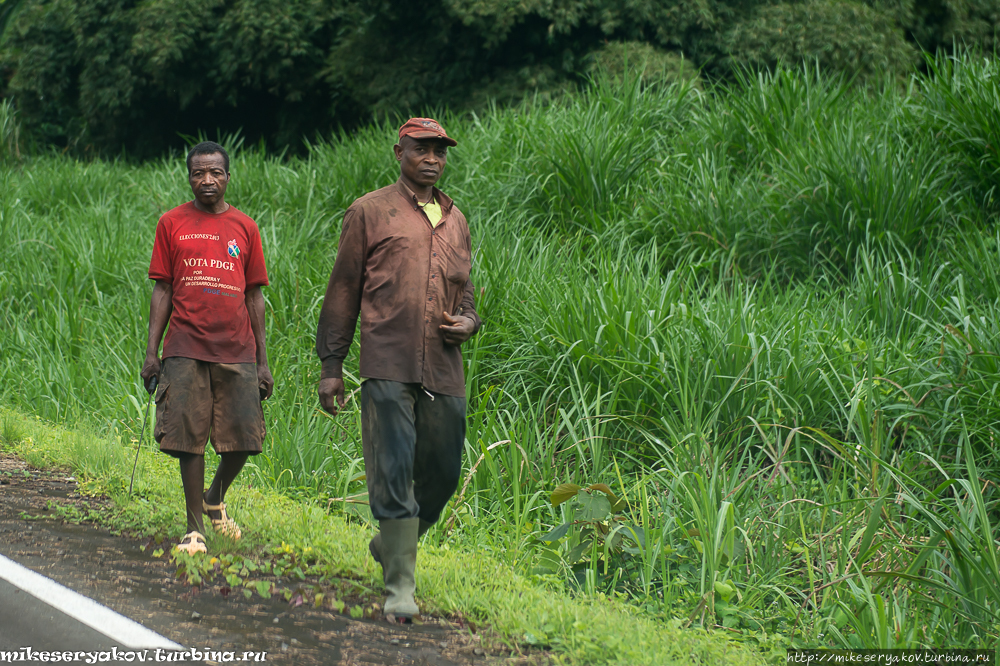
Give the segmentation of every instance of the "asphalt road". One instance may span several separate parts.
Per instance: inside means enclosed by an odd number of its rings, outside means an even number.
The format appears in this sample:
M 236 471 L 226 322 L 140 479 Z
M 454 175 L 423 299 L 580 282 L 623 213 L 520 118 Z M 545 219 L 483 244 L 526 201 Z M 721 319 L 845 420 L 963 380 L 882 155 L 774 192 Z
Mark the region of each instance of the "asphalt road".
M 125 646 L 69 616 L 5 580 L 0 580 L 0 652 L 16 651 L 29 646 L 35 651 L 104 651 L 113 649 L 124 650 Z
M 98 603 L 28 569 L 0 555 L 0 662 L 15 660 L 11 653 L 20 653 L 18 661 L 30 661 L 34 653 L 59 653 L 59 661 L 98 661 L 103 653 L 111 652 L 112 660 L 120 653 L 139 651 L 155 660 L 156 650 L 173 652 L 182 651 L 183 647 L 114 612 Z M 38 660 L 44 661 L 44 655 L 38 654 Z

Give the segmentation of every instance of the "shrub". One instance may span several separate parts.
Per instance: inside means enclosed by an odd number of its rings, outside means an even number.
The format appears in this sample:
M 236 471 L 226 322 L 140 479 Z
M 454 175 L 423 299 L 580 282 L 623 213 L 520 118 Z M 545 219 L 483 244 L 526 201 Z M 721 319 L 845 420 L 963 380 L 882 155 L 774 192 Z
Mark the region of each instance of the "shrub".
M 734 64 L 747 64 L 772 68 L 782 62 L 792 64 L 804 61 L 817 61 L 823 70 L 857 76 L 862 79 L 881 79 L 886 73 L 907 74 L 917 60 L 917 51 L 907 43 L 898 22 L 891 15 L 850 0 L 812 0 L 802 3 L 786 3 L 762 6 L 752 19 L 737 25 L 730 37 L 729 57 Z

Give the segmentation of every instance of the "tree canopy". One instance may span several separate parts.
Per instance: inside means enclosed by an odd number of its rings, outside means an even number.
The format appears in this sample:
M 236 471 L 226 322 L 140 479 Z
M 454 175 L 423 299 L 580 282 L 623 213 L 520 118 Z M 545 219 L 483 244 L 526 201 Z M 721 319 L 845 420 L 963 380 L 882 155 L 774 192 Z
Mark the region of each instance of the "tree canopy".
M 155 154 L 177 141 L 177 134 L 241 130 L 251 141 L 262 137 L 275 146 L 300 146 L 301 139 L 382 116 L 398 116 L 446 106 L 457 109 L 478 108 L 493 98 L 503 103 L 530 94 L 550 95 L 584 77 L 596 62 L 614 61 L 620 42 L 636 42 L 665 58 L 681 59 L 711 76 L 724 76 L 738 66 L 770 66 L 781 60 L 816 60 L 821 68 L 869 77 L 907 70 L 919 61 L 919 49 L 933 50 L 959 42 L 994 50 L 1000 21 L 1000 0 L 687 0 L 429 0 L 423 4 L 369 0 L 0 0 L 0 83 L 4 97 L 13 97 L 28 131 L 35 139 L 85 152 L 126 150 L 137 155 Z

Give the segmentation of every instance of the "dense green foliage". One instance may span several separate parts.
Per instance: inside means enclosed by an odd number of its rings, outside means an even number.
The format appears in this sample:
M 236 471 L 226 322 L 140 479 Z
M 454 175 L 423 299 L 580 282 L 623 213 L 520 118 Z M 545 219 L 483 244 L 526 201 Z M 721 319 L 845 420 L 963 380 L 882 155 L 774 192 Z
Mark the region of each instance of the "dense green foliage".
M 784 644 L 889 647 L 998 644 L 1000 617 L 996 454 L 1000 419 L 1000 238 L 996 233 L 998 65 L 992 58 L 940 59 L 908 88 L 861 89 L 808 68 L 744 77 L 725 87 L 603 82 L 542 107 L 526 104 L 473 118 L 443 117 L 458 142 L 442 184 L 469 217 L 477 252 L 474 271 L 485 328 L 466 348 L 471 419 L 461 488 L 430 541 L 492 554 L 516 569 L 587 593 L 620 593 L 663 622 L 726 627 L 770 650 Z M 138 430 L 142 393 L 137 374 L 143 351 L 150 287 L 145 276 L 157 215 L 189 198 L 181 159 L 139 165 L 41 156 L 0 172 L 0 356 L 0 400 L 56 420 L 85 418 L 117 432 L 126 446 Z M 265 454 L 255 460 L 246 480 L 328 504 L 364 521 L 357 405 L 332 421 L 317 410 L 313 335 L 344 208 L 359 194 L 393 181 L 393 127 L 386 123 L 312 145 L 306 157 L 281 160 L 253 148 L 235 154 L 230 201 L 259 221 L 273 285 L 267 289 L 269 354 L 278 384 L 265 412 L 270 426 Z M 524 639 L 544 645 L 559 638 L 542 632 Z
M 301 140 L 377 117 L 412 115 L 429 108 L 482 109 L 491 98 L 505 102 L 536 93 L 544 99 L 578 82 L 603 59 L 604 51 L 629 42 L 679 61 L 681 56 L 711 77 L 729 76 L 737 65 L 773 66 L 779 62 L 816 61 L 825 70 L 879 79 L 887 73 L 907 72 L 917 63 L 919 49 L 951 48 L 954 41 L 993 51 L 1000 18 L 1000 0 L 713 0 L 695 3 L 678 0 L 578 0 L 511 2 L 504 0 L 438 0 L 426 3 L 393 3 L 365 0 L 1 0 L 0 7 L 0 93 L 16 99 L 29 132 L 40 142 L 105 153 L 127 148 L 131 157 L 155 155 L 179 145 L 177 134 L 241 130 L 252 142 L 263 136 L 271 146 L 301 147 Z

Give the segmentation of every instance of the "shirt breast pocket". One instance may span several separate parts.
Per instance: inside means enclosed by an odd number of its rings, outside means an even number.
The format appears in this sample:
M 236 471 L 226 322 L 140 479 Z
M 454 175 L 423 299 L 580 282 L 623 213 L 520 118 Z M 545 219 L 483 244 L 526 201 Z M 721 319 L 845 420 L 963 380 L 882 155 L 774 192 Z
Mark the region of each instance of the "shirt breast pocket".
M 442 244 L 442 250 L 445 257 L 445 263 L 443 267 L 446 278 L 451 282 L 463 288 L 469 279 L 471 271 L 471 258 L 469 252 L 462 247 L 457 247 L 446 242 Z

